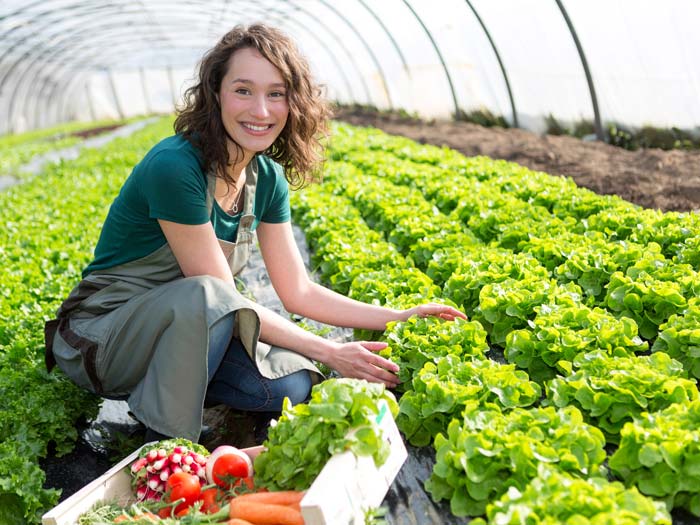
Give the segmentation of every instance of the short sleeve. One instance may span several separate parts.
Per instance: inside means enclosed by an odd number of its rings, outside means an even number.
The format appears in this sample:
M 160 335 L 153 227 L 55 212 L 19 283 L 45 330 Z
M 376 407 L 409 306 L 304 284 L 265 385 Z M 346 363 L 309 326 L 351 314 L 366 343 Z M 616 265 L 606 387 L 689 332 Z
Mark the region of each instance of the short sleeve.
M 278 163 L 271 163 L 274 171 L 273 186 L 272 190 L 270 194 L 269 205 L 261 217 L 261 222 L 272 223 L 281 223 L 291 221 L 291 215 L 289 199 L 289 191 L 288 184 L 284 176 L 283 169 Z
M 206 205 L 206 180 L 195 159 L 191 159 L 171 151 L 162 151 L 149 160 L 148 164 L 141 174 L 140 187 L 148 207 L 149 218 L 166 220 L 182 224 L 204 224 L 210 220 L 210 214 Z

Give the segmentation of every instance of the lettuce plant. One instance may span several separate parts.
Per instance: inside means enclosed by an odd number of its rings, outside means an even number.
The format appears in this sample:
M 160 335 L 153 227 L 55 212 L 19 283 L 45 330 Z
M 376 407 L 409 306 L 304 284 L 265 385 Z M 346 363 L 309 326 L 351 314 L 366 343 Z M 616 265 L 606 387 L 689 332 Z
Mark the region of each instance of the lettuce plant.
M 574 370 L 569 376 L 553 378 L 546 386 L 548 400 L 558 407 L 575 406 L 581 410 L 589 420 L 604 432 L 609 442 L 618 443 L 620 431 L 624 424 L 646 411 L 655 412 L 676 403 L 686 403 L 699 399 L 698 390 L 694 381 L 686 379 L 686 373 L 679 362 L 662 353 L 656 353 L 649 356 L 611 357 L 600 351 L 577 356 L 573 361 Z
M 684 508 L 700 518 L 700 401 L 696 400 L 688 404 L 675 403 L 661 411 L 643 413 L 632 422 L 625 424 L 620 433 L 620 445 L 608 460 L 611 471 L 628 486 L 636 486 L 643 494 L 664 500 L 669 508 Z
M 599 308 L 591 309 L 581 304 L 575 304 L 570 306 L 544 305 L 535 308 L 537 314 L 534 320 L 528 322 L 528 328 L 511 332 L 506 339 L 505 356 L 508 361 L 528 371 L 530 377 L 537 381 L 542 381 L 553 378 L 557 373 L 571 373 L 571 362 L 579 353 L 600 350 L 612 356 L 623 357 L 648 350 L 648 346 L 637 334 L 637 324 L 631 319 L 623 317 L 619 320 L 606 311 Z
M 498 500 L 488 505 L 486 511 L 487 521 L 481 518 L 471 521 L 471 525 L 558 525 L 562 524 L 579 525 L 601 525 L 605 524 L 626 525 L 672 525 L 671 517 L 664 504 L 640 494 L 636 488 L 627 488 L 619 482 L 611 482 L 601 476 L 584 479 L 541 465 L 535 478 L 522 490 L 512 487 Z
M 422 318 L 414 316 L 406 321 L 389 323 L 385 335 L 386 340 L 390 345 L 379 353 L 383 356 L 391 360 L 400 366 L 399 377 L 403 384 L 398 388 L 403 391 L 410 387 L 410 382 L 415 374 L 428 362 L 432 362 L 446 355 L 452 355 L 462 358 L 469 356 L 475 356 L 482 357 L 488 349 L 486 341 L 486 333 L 480 323 L 459 319 L 449 322 L 434 318 Z
M 572 283 L 562 286 L 552 279 L 546 279 L 538 278 L 534 275 L 529 275 L 521 279 L 509 278 L 502 281 L 484 285 L 479 294 L 479 306 L 473 314 L 473 318 L 481 322 L 489 333 L 491 344 L 503 346 L 509 333 L 517 329 L 525 328 L 536 315 L 535 308 L 544 304 L 553 304 L 565 306 L 573 306 L 581 303 L 581 289 L 576 285 Z
M 380 411 L 379 402 L 384 401 L 394 417 L 398 412 L 398 406 L 394 397 L 382 384 L 355 379 L 340 378 L 327 380 L 313 387 L 310 400 L 306 403 L 292 406 L 287 397 L 284 401 L 281 418 L 269 430 L 268 438 L 264 443 L 266 449 L 257 456 L 254 463 L 256 483 L 273 490 L 307 490 L 313 481 L 333 454 L 349 449 L 359 456 L 372 456 L 377 466 L 383 465 L 390 453 L 390 444 L 382 438 L 378 422 Z
M 571 405 L 557 410 L 552 407 L 533 409 L 515 408 L 504 414 L 495 410 L 484 410 L 476 403 L 467 404 L 462 422 L 455 419 L 448 425 L 447 435 L 439 434 L 435 437 L 436 462 L 431 476 L 424 485 L 435 500 L 449 500 L 452 513 L 458 516 L 478 516 L 484 514 L 488 502 L 500 497 L 511 487 L 521 490 L 536 476 L 541 463 L 549 464 L 559 469 L 581 477 L 604 475 L 606 471 L 602 464 L 606 457 L 604 436 L 598 429 L 585 423 L 579 410 Z
M 447 355 L 434 362 L 427 362 L 419 372 L 414 376 L 411 389 L 402 396 L 399 403 L 400 411 L 396 421 L 399 427 L 411 444 L 418 446 L 429 445 L 438 432 L 445 433 L 452 418 L 459 418 L 468 402 L 475 401 L 485 408 L 489 407 L 504 411 L 516 407 L 528 407 L 538 401 L 541 395 L 541 387 L 530 380 L 525 372 L 515 370 L 515 366 L 502 364 L 489 359 L 469 359 L 462 361 L 454 355 Z
M 652 352 L 663 352 L 682 363 L 684 368 L 692 377 L 700 378 L 700 298 L 693 297 L 689 300 L 688 307 L 682 314 L 673 314 L 668 321 L 661 325 L 659 334 L 652 347 Z

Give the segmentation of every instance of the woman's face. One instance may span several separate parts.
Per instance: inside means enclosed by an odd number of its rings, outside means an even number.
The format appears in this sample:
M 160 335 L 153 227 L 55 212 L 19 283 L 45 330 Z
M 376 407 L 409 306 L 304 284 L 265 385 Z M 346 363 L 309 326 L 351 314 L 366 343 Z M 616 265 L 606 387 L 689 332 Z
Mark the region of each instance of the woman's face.
M 220 91 L 221 117 L 225 128 L 229 134 L 244 151 L 247 163 L 255 153 L 263 151 L 272 145 L 285 126 L 289 111 L 284 80 L 279 70 L 255 49 L 245 48 L 237 51 L 230 57 L 228 71 L 222 81 Z

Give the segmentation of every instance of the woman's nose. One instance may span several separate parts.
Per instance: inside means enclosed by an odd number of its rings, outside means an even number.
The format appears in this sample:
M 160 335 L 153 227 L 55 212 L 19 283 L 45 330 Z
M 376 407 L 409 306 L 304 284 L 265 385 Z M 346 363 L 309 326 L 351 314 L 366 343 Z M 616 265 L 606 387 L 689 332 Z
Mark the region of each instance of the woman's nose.
M 270 113 L 267 105 L 267 100 L 263 97 L 255 97 L 253 103 L 251 110 L 251 115 L 254 117 L 263 119 L 268 117 Z

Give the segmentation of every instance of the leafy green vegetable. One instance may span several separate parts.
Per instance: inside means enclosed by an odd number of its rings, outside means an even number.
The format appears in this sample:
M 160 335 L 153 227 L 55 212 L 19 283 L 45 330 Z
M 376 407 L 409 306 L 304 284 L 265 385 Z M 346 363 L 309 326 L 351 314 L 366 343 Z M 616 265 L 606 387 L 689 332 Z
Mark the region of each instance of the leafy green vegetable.
M 488 359 L 478 359 L 463 361 L 453 355 L 447 355 L 434 362 L 427 362 L 414 377 L 411 389 L 402 396 L 399 403 L 400 410 L 397 420 L 398 427 L 413 445 L 422 446 L 430 444 L 437 433 L 446 431 L 451 419 L 460 417 L 468 401 L 477 401 L 482 407 L 506 410 L 515 407 L 524 407 L 532 405 L 540 398 L 541 392 L 540 386 L 530 381 L 526 373 L 515 370 L 514 365 L 504 365 Z
M 521 490 L 512 487 L 497 501 L 487 506 L 487 513 L 488 522 L 482 519 L 472 520 L 471 525 L 524 525 L 528 524 L 551 525 L 569 524 L 574 525 L 600 525 L 605 524 L 626 525 L 671 525 L 672 520 L 664 504 L 643 496 L 635 488 L 627 489 L 620 482 L 612 482 L 600 477 L 581 479 L 541 464 L 537 476 Z
M 508 334 L 517 329 L 525 328 L 536 315 L 536 307 L 547 304 L 566 306 L 573 306 L 581 303 L 581 289 L 573 283 L 563 286 L 551 279 L 543 279 L 530 275 L 519 280 L 511 278 L 498 282 L 484 285 L 479 294 L 479 306 L 473 314 L 474 319 L 481 322 L 489 333 L 490 342 L 495 345 L 503 345 L 506 341 Z
M 466 321 L 459 319 L 449 322 L 434 318 L 422 318 L 413 316 L 406 321 L 389 323 L 385 335 L 389 347 L 380 351 L 380 355 L 392 360 L 400 367 L 399 378 L 404 384 L 399 387 L 400 391 L 405 389 L 417 371 L 421 369 L 425 363 L 435 361 L 441 357 L 451 355 L 458 357 L 475 356 L 483 356 L 488 349 L 486 342 L 486 333 L 480 323 L 473 321 Z
M 605 469 L 602 464 L 605 458 L 604 437 L 598 429 L 585 423 L 579 410 L 572 406 L 556 410 L 552 407 L 530 410 L 515 408 L 504 414 L 494 410 L 484 410 L 476 403 L 466 405 L 463 423 L 455 419 L 449 424 L 446 437 L 441 433 L 435 437 L 436 462 L 433 472 L 425 486 L 435 500 L 449 499 L 452 513 L 458 516 L 478 516 L 484 513 L 488 502 L 501 496 L 512 486 L 522 490 L 537 475 L 539 464 L 546 463 L 578 476 L 605 475 Z
M 685 508 L 696 516 L 700 516 L 700 401 L 696 400 L 688 404 L 673 404 L 658 413 L 644 412 L 633 421 L 625 424 L 620 433 L 620 445 L 608 461 L 612 471 L 629 486 L 635 486 L 644 494 L 663 499 L 669 508 Z
M 686 374 L 680 363 L 670 358 L 667 354 L 657 353 L 650 356 L 610 357 L 599 350 L 586 354 L 581 354 L 574 359 L 574 371 L 569 376 L 552 379 L 547 385 L 547 398 L 558 407 L 575 406 L 582 410 L 586 417 L 604 432 L 609 442 L 617 443 L 620 430 L 624 424 L 646 411 L 655 412 L 676 403 L 686 404 L 699 398 L 695 382 L 685 378 Z
M 700 378 L 700 299 L 695 297 L 689 300 L 687 309 L 683 313 L 670 316 L 669 320 L 660 326 L 660 332 L 652 347 L 652 352 L 663 352 L 682 363 L 685 370 L 693 377 Z
M 357 455 L 372 456 L 378 466 L 383 464 L 389 456 L 389 444 L 383 440 L 377 421 L 380 410 L 379 401 L 385 401 L 393 415 L 398 414 L 398 406 L 392 394 L 380 384 L 354 379 L 341 378 L 327 380 L 313 387 L 309 403 L 292 406 L 289 400 L 285 399 L 281 416 L 275 425 L 271 427 L 265 445 L 266 449 L 257 456 L 254 463 L 256 483 L 273 490 L 306 490 L 332 455 L 345 450 L 350 450 Z
M 612 356 L 623 357 L 648 350 L 647 343 L 638 338 L 636 322 L 623 316 L 619 320 L 606 311 L 599 308 L 591 309 L 578 303 L 570 306 L 544 305 L 535 308 L 537 314 L 534 320 L 528 323 L 530 328 L 511 332 L 506 339 L 505 356 L 507 360 L 526 370 L 534 380 L 541 381 L 553 378 L 557 373 L 567 373 L 571 371 L 572 362 L 578 354 L 596 350 L 601 350 Z

